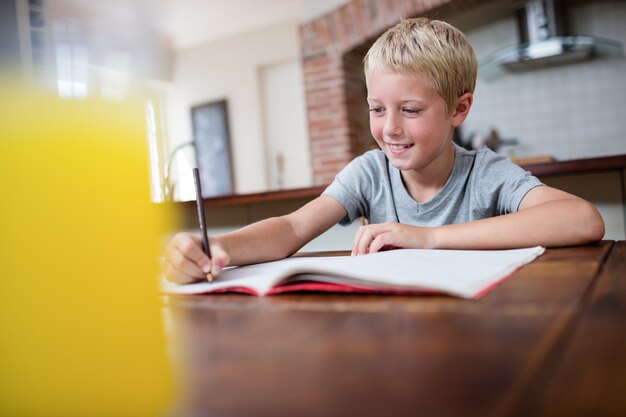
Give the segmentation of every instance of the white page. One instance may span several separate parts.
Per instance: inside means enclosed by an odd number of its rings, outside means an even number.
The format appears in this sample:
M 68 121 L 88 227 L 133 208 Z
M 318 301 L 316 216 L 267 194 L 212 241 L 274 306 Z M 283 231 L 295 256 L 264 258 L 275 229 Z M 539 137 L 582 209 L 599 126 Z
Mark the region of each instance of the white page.
M 525 249 L 472 251 L 462 250 L 439 250 L 403 249 L 358 256 L 289 258 L 283 260 L 248 266 L 227 269 L 222 272 L 213 283 L 203 282 L 184 285 L 178 285 L 167 282 L 162 282 L 162 290 L 167 293 L 190 294 L 204 293 L 227 288 L 242 287 L 250 288 L 260 295 L 264 295 L 275 284 L 295 274 L 315 274 L 315 278 L 320 281 L 382 289 L 419 290 L 431 290 L 465 298 L 472 298 L 482 290 L 502 280 L 519 267 L 531 261 L 543 253 L 544 247 L 534 247 Z

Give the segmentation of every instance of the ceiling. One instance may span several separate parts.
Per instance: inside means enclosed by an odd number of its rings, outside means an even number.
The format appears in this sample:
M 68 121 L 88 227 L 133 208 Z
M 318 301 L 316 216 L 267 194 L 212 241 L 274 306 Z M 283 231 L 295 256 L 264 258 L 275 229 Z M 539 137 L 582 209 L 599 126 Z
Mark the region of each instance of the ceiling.
M 184 49 L 193 47 L 200 44 L 278 23 L 293 20 L 301 20 L 302 14 L 302 0 L 156 0 L 151 3 L 154 12 L 153 16 L 156 29 L 168 37 L 175 49 Z
M 133 33 L 144 31 L 148 26 L 153 31 L 162 34 L 174 50 L 188 49 L 202 44 L 238 34 L 289 21 L 304 22 L 322 15 L 349 2 L 349 0 L 106 0 L 45 0 L 48 9 L 54 9 L 54 15 L 67 17 L 72 16 L 95 21 L 97 25 L 107 27 L 112 38 L 134 38 Z

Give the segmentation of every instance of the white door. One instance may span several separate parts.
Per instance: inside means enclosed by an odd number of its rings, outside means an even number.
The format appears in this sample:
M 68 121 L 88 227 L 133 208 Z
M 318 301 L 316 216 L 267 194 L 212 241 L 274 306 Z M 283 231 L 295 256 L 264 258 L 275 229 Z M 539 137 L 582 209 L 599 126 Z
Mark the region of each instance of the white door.
M 312 174 L 305 109 L 304 91 L 301 66 L 299 60 L 262 67 L 260 71 L 261 86 L 266 148 L 266 164 L 268 173 L 269 189 L 275 189 L 308 187 L 312 185 Z

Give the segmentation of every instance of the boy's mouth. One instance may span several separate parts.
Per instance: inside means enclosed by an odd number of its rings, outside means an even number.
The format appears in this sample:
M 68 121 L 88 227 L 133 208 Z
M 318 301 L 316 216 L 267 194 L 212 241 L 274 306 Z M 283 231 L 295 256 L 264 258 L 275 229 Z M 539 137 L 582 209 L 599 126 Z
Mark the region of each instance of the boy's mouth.
M 410 148 L 414 146 L 414 144 L 394 144 L 388 143 L 388 146 L 391 151 L 398 154 L 406 151 Z

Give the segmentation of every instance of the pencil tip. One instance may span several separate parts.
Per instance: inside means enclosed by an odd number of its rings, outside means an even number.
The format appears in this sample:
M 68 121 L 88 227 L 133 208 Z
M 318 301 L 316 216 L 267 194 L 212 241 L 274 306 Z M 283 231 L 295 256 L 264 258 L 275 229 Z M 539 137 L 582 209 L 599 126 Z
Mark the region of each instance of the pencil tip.
M 214 276 L 210 273 L 209 272 L 206 276 L 208 282 L 213 282 L 214 278 Z

